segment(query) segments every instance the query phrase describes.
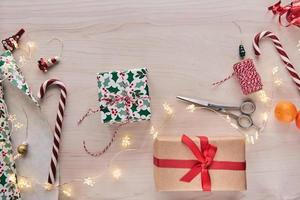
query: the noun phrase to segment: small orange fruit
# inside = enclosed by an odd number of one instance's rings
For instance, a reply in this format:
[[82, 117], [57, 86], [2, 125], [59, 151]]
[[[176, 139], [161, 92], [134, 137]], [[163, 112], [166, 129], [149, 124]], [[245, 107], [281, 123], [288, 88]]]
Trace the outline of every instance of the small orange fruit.
[[295, 120], [297, 128], [299, 128], [300, 130], [300, 111], [299, 111], [296, 117], [296, 120]]
[[[278, 102], [275, 108], [274, 114], [275, 112], [275, 117], [276, 117], [278, 121], [288, 123], [293, 121], [296, 117], [298, 112], [296, 106], [292, 103], [288, 101], [282, 101]], [[300, 120], [299, 121], [300, 123]]]

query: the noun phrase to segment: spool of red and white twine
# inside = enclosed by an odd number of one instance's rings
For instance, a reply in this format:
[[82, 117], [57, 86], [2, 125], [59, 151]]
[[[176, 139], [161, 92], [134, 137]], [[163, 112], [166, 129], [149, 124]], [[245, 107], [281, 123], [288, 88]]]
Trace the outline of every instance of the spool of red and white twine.
[[281, 59], [285, 64], [288, 71], [292, 79], [296, 85], [297, 89], [300, 90], [300, 78], [294, 67], [289, 58], [286, 52], [283, 48], [278, 37], [273, 33], [269, 31], [262, 31], [256, 35], [253, 41], [253, 47], [256, 55], [258, 56], [262, 53], [261, 52], [259, 48], [259, 43], [262, 39], [266, 38], [270, 38], [272, 41]]
[[64, 111], [66, 102], [67, 93], [66, 88], [64, 83], [59, 80], [55, 79], [50, 79], [48, 80], [47, 80], [41, 85], [40, 90], [37, 96], [41, 99], [45, 96], [46, 91], [52, 86], [57, 86], [60, 90], [61, 94], [60, 95], [60, 99], [56, 119], [54, 135], [54, 140], [52, 150], [51, 160], [48, 178], [48, 184], [55, 184], [57, 166], [58, 162], [59, 149], [60, 145], [60, 141], [62, 130], [62, 124], [64, 115]]

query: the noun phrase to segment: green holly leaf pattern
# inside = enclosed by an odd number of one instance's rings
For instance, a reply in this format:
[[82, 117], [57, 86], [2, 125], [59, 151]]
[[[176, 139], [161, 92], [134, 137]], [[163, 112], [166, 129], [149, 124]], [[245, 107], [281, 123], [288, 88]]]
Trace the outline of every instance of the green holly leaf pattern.
[[125, 107], [125, 106], [124, 102], [121, 102], [117, 104], [117, 108], [120, 109]]
[[131, 109], [133, 113], [137, 111], [137, 105], [135, 103], [131, 105]]
[[140, 79], [144, 78], [146, 75], [147, 74], [143, 72], [145, 71], [140, 70], [142, 71], [137, 71], [137, 73], [136, 77]]
[[146, 117], [150, 115], [151, 114], [148, 109], [143, 109], [145, 110], [141, 110], [138, 112], [140, 115], [141, 116], [145, 116]]
[[12, 79], [14, 80], [11, 80], [11, 82], [14, 86], [18, 86], [18, 83], [16, 79]]
[[104, 107], [100, 110], [105, 113], [110, 113], [110, 111], [107, 106], [105, 107]]
[[130, 83], [132, 83], [134, 79], [134, 75], [130, 70], [127, 74], [128, 78], [127, 76], [127, 81]]
[[[30, 90], [28, 85], [25, 80], [24, 76], [23, 76], [19, 67], [18, 67], [14, 58], [10, 51], [6, 51], [0, 55], [0, 56], [9, 62], [5, 62], [2, 66], [5, 66], [5, 68], [1, 66], [0, 73], [4, 73], [4, 71], [8, 72], [10, 76], [9, 75], [8, 81], [10, 81], [12, 85], [14, 85], [15, 86], [31, 99], [32, 101], [38, 105], [38, 103], [36, 99], [33, 96]], [[22, 89], [23, 85], [26, 85], [27, 89], [23, 88]]]
[[141, 81], [136, 84], [136, 88], [140, 88], [144, 86], [145, 83], [142, 81]]
[[28, 87], [25, 83], [23, 86], [22, 84], [22, 91], [26, 92], [29, 88]]
[[116, 122], [121, 122], [122, 120], [123, 119], [119, 117], [121, 116], [117, 115], [115, 119]]
[[98, 88], [101, 88], [102, 86], [102, 82], [100, 81], [98, 81]]
[[0, 183], [3, 187], [4, 186], [6, 185], [8, 181], [7, 180], [7, 176], [5, 176], [4, 172], [0, 178]]
[[147, 107], [150, 107], [150, 101], [148, 100], [143, 100], [143, 105]]
[[126, 116], [127, 114], [127, 112], [123, 110], [120, 110], [119, 113], [120, 116]]
[[109, 85], [110, 79], [108, 78], [106, 78], [103, 83], [104, 87], [110, 86]]
[[5, 62], [2, 60], [0, 60], [0, 66], [4, 65]]
[[119, 91], [118, 87], [109, 86], [111, 87], [107, 88], [108, 91], [114, 94], [118, 93], [120, 90]]
[[111, 121], [112, 120], [112, 116], [110, 115], [106, 115], [106, 118], [102, 121], [105, 123], [107, 123]]
[[146, 84], [145, 89], [147, 97], [148, 95], [149, 97], [149, 91], [148, 84]]
[[118, 72], [113, 72], [111, 73], [112, 77], [112, 81], [113, 79], [116, 83], [119, 78], [119, 76]]

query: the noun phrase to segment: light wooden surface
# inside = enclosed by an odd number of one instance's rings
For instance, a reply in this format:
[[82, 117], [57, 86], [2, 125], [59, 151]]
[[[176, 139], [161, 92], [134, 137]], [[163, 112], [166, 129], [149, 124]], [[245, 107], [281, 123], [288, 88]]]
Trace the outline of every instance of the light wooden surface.
[[[211, 88], [210, 83], [223, 78], [231, 72], [233, 63], [238, 62], [237, 49], [241, 39], [245, 45], [248, 57], [254, 57], [251, 47], [251, 41], [257, 32], [267, 29], [277, 33], [299, 72], [300, 55], [296, 46], [299, 39], [300, 28], [287, 28], [279, 27], [277, 22], [266, 9], [273, 1], [217, 0], [209, 1], [189, 0], [156, 0], [152, 1], [142, 0], [54, 0], [50, 1], [28, 0], [19, 1], [13, 0], [0, 0], [0, 38], [10, 35], [23, 26], [27, 32], [22, 41], [35, 41], [38, 45], [34, 58], [23, 67], [24, 74], [36, 93], [41, 82], [49, 78], [57, 77], [67, 84], [69, 94], [64, 124], [60, 159], [61, 183], [84, 177], [102, 174], [93, 188], [78, 182], [72, 183], [73, 194], [70, 199], [61, 194], [59, 199], [98, 200], [110, 200], [115, 199], [134, 200], [231, 199], [300, 199], [300, 133], [293, 124], [289, 126], [278, 124], [271, 113], [269, 123], [256, 144], [247, 146], [247, 168], [248, 190], [244, 192], [217, 192], [211, 193], [189, 192], [159, 193], [155, 191], [152, 172], [152, 141], [149, 127], [153, 126], [162, 134], [240, 134], [215, 114], [200, 110], [190, 113], [185, 110], [185, 104], [174, 99], [177, 94], [204, 98], [227, 104], [238, 104], [243, 98], [236, 80], [232, 79], [217, 89]], [[97, 114], [91, 117], [78, 127], [75, 123], [88, 108], [97, 106], [97, 96], [96, 73], [109, 70], [134, 68], [135, 67], [148, 67], [153, 116], [151, 122], [136, 123], [123, 128], [111, 150], [100, 158], [93, 158], [86, 154], [82, 147], [82, 141], [86, 140], [90, 149], [96, 151], [109, 140], [110, 129], [100, 123], [100, 118]], [[256, 63], [268, 93], [274, 92], [274, 102], [278, 99], [289, 99], [300, 107], [299, 96], [270, 41], [265, 41], [262, 47], [263, 56]], [[42, 74], [37, 68], [36, 61], [40, 56], [50, 56], [59, 53], [59, 47], [57, 43], [46, 44], [52, 37], [61, 38], [64, 44], [63, 59], [61, 63], [46, 74]], [[113, 167], [119, 167], [122, 171], [122, 177], [116, 182], [107, 169], [107, 165], [117, 152], [121, 151], [120, 138], [125, 135], [130, 135], [132, 139], [132, 147], [138, 150], [123, 153], [113, 161]], [[54, 90], [48, 94], [48, 98], [43, 106], [43, 111], [53, 125], [57, 107], [58, 91]], [[279, 74], [284, 82], [283, 87], [271, 90], [271, 71], [274, 66], [280, 66]], [[175, 109], [175, 115], [170, 119], [164, 113], [162, 105], [165, 101]], [[9, 107], [15, 106], [16, 101], [10, 94]], [[242, 27], [242, 35], [232, 22], [236, 22]], [[255, 119], [260, 120], [260, 113], [264, 110], [259, 108]], [[258, 103], [258, 97], [253, 97]]]

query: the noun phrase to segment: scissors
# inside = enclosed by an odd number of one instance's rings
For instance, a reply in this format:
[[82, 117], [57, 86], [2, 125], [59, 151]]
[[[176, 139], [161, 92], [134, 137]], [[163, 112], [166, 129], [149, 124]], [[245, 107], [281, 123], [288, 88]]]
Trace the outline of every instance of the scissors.
[[[227, 115], [235, 120], [238, 126], [243, 129], [248, 129], [252, 127], [253, 126], [255, 127], [253, 120], [251, 116], [254, 112], [256, 110], [256, 106], [254, 102], [252, 100], [248, 99], [243, 101], [240, 106], [227, 106], [210, 103], [209, 102], [205, 100], [189, 98], [187, 97], [177, 96], [176, 98], [187, 102], [192, 103], [198, 106], [208, 108], [212, 110], [222, 114]], [[238, 111], [240, 112], [240, 115], [237, 115], [231, 112], [229, 112], [229, 110]]]

